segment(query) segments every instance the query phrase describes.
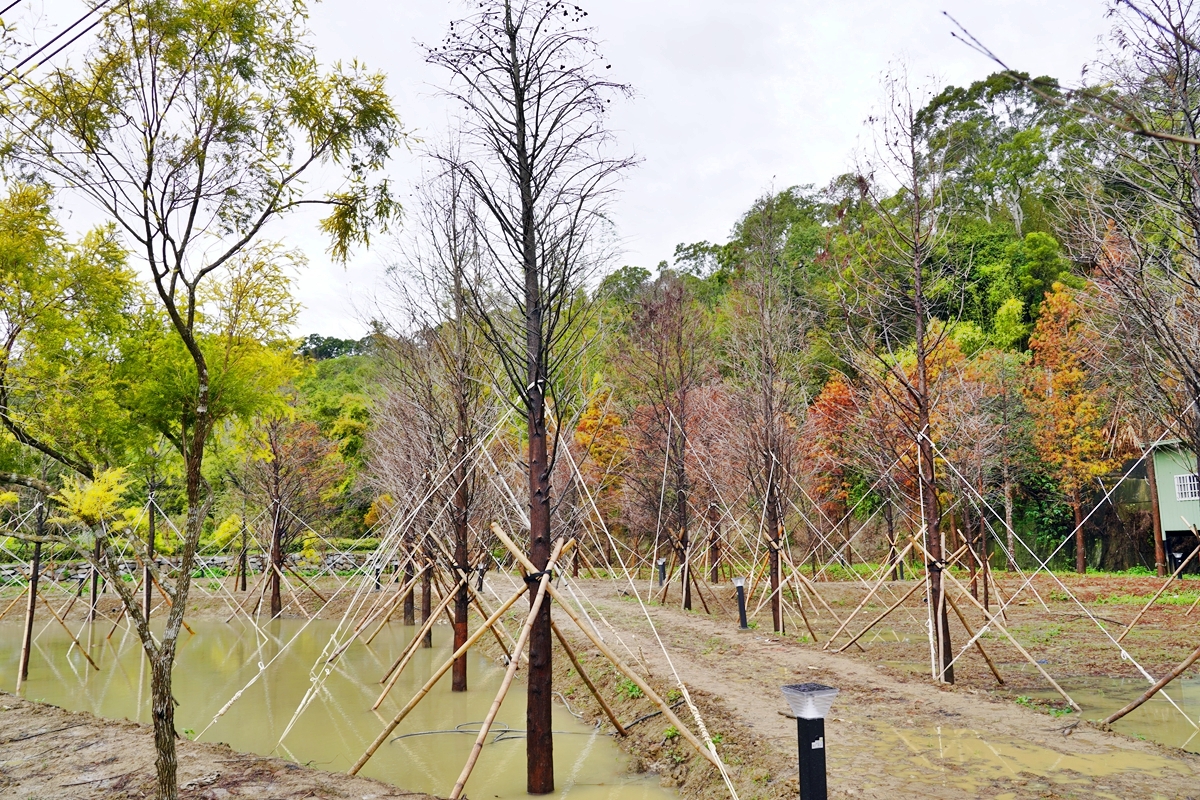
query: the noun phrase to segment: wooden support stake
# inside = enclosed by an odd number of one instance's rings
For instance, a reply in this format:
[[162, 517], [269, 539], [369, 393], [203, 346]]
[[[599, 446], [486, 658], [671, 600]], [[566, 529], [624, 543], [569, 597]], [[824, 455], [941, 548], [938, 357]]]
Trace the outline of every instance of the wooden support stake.
[[425, 569], [429, 569], [429, 565], [424, 565], [388, 602], [382, 605], [366, 618], [357, 628], [353, 637], [331, 657], [331, 661], [338, 656], [351, 644], [358, 633], [383, 612], [384, 617], [381, 623], [367, 639], [365, 644], [370, 645], [373, 640], [388, 623], [394, 610], [413, 588]]
[[[1103, 720], [1103, 724], [1110, 725], [1128, 714], [1149, 700], [1173, 680], [1180, 676], [1184, 671], [1200, 658], [1200, 648], [1198, 648], [1169, 673], [1157, 682], [1138, 698]], [[1196, 723], [1189, 719], [1193, 727], [1197, 727]]]
[[43, 597], [39, 597], [43, 602], [46, 607], [67, 633], [73, 644], [77, 647], [94, 669], [98, 671], [100, 669], [63, 620], [55, 611], [50, 603]]
[[[511, 685], [520, 662], [519, 659], [510, 659], [503, 681], [481, 726], [466, 763], [450, 795], [448, 800], [459, 800], [466, 783], [477, 761], [493, 722]], [[517, 640], [517, 652], [521, 652], [527, 643], [534, 623], [546, 597], [546, 591], [555, 565], [563, 548], [564, 541], [560, 539], [538, 581], [538, 590]]]
[[[163, 598], [169, 608], [173, 606], [173, 604], [166, 592], [151, 573], [151, 578], [155, 586]], [[195, 635], [195, 631], [188, 625], [185, 620], [181, 619], [182, 626], [192, 635]]]
[[2, 620], [9, 612], [21, 599], [25, 597], [29, 589], [28, 584], [8, 605], [0, 615], [0, 620]]
[[[619, 671], [641, 688], [646, 697], [660, 709], [664, 716], [697, 751], [720, 770], [721, 765], [714, 751], [701, 742], [678, 717], [668, 703], [656, 692], [635, 672], [624, 663], [591, 629], [577, 614], [566, 599], [550, 584], [547, 588], [551, 596], [584, 634], [613, 664]], [[493, 522], [491, 528], [500, 540], [519, 562], [531, 573], [538, 571], [497, 524]]]
[[[442, 676], [451, 669], [455, 661], [459, 658], [519, 600], [527, 592], [527, 587], [522, 586], [490, 616], [476, 632], [472, 634], [464, 644], [430, 677], [426, 683], [400, 712], [388, 724], [348, 772], [352, 775], [357, 774], [399, 724], [428, 693]], [[553, 587], [549, 588], [553, 595]]]
[[295, 569], [290, 565], [285, 563], [284, 567], [296, 577], [296, 578], [325, 604], [329, 601], [318, 591]]
[[915, 581], [913, 586], [902, 597], [881, 613], [849, 641], [834, 651], [840, 653], [847, 649], [856, 642], [876, 625], [889, 615], [920, 589], [924, 587], [924, 581]]
[[552, 620], [551, 627], [559, 642], [575, 669], [577, 673], [600, 705], [619, 735], [626, 736], [627, 732], [600, 693], [580, 663], [574, 651], [566, 640], [558, 626]]
[[1164, 583], [1127, 626], [1116, 641], [1119, 644], [1129, 633], [1142, 617], [1158, 599], [1168, 587], [1179, 575], [1187, 565], [1200, 551], [1200, 545], [1198, 545], [1179, 565], [1175, 571]]
[[974, 598], [968, 592], [949, 570], [944, 570], [943, 575], [955, 585], [963, 595], [975, 605], [984, 615], [991, 625], [995, 626], [1008, 640], [1038, 671], [1067, 702], [1073, 708], [1078, 712], [1082, 713], [1082, 709], [1043, 668], [1016, 640], [998, 620], [990, 613]]
[[960, 621], [967, 633], [975, 642], [975, 646], [984, 659], [999, 685], [1004, 685], [1004, 681], [995, 665], [984, 649], [979, 639], [975, 637], [975, 633], [971, 626], [950, 595], [947, 595], [947, 599], [950, 606]]
[[373, 705], [371, 710], [376, 710], [396, 683], [404, 669], [420, 647], [426, 634], [430, 631], [443, 610], [454, 598], [455, 592], [448, 592], [431, 613], [418, 633], [410, 642], [401, 656], [394, 664], [381, 682], [387, 684]]
[[[863, 608], [869, 602], [888, 579], [890, 570], [885, 568], [881, 570], [882, 574], [880, 578], [852, 613], [837, 629], [826, 643], [823, 649], [828, 649], [831, 644], [842, 632], [849, 623]], [[913, 547], [911, 541], [898, 556], [902, 559]]]

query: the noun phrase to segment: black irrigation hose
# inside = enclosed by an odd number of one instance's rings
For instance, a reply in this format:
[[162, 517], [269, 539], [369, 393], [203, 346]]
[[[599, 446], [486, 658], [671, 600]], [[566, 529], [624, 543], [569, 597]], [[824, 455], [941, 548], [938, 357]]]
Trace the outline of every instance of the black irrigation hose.
[[[660, 710], [645, 715], [623, 725], [624, 728], [627, 729], [664, 713]], [[684, 700], [681, 698], [671, 705], [668, 707], [673, 710], [683, 704]]]
[[[394, 737], [390, 742], [395, 742], [401, 739], [419, 736], [443, 734], [467, 734], [478, 735], [482, 722], [462, 722], [453, 729], [423, 731], [404, 734]], [[505, 723], [494, 723], [489, 732], [494, 732], [493, 744], [500, 741], [513, 740], [523, 738], [527, 731], [523, 729], [513, 729]], [[592, 735], [592, 732], [570, 731], [550, 731], [554, 734], [563, 735]], [[473, 729], [467, 726], [475, 726]]]

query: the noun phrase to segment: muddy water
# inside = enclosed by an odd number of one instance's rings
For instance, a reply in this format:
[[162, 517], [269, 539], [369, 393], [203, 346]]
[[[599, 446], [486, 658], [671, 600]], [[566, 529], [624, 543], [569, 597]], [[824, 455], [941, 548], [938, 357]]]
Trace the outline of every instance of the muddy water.
[[[434, 648], [420, 650], [378, 712], [369, 710], [380, 690], [378, 681], [416, 630], [410, 627], [389, 625], [368, 648], [359, 643], [347, 650], [316, 700], [305, 710], [282, 743], [278, 743], [310, 683], [310, 674], [336, 625], [327, 621], [282, 620], [263, 626], [265, 638], [240, 625], [204, 619], [194, 624], [196, 635], [181, 634], [173, 690], [178, 703], [176, 727], [205, 741], [224, 742], [239, 750], [284, 756], [326, 770], [345, 771], [451, 651], [449, 626], [434, 626]], [[362, 773], [410, 790], [447, 795], [464, 764], [503, 675], [503, 666], [475, 653], [468, 663], [469, 693], [453, 694], [446, 675], [363, 769]], [[111, 622], [84, 627], [79, 635], [102, 670], [93, 670], [55, 622], [38, 636], [23, 696], [100, 716], [148, 722], [149, 675], [137, 638], [123, 626], [108, 640]], [[637, 779], [627, 773], [625, 757], [610, 738], [577, 721], [561, 703], [554, 704], [556, 795], [573, 800], [666, 800], [677, 796], [648, 779]], [[466, 789], [471, 796], [493, 798], [525, 797], [524, 689], [513, 685]], [[19, 625], [0, 622], [0, 688], [13, 691], [20, 647]], [[208, 727], [221, 708], [278, 654], [278, 658], [222, 717]]]
[[1006, 792], [994, 793], [994, 787], [1008, 781], [1042, 780], [1045, 785], [1085, 794], [1079, 796], [1124, 800], [1120, 794], [1105, 789], [1103, 779], [1140, 772], [1152, 777], [1171, 770], [1187, 776], [1191, 771], [1176, 762], [1153, 754], [1116, 751], [1092, 754], [1069, 754], [1007, 737], [989, 735], [983, 731], [945, 726], [929, 729], [908, 729], [882, 725], [875, 743], [881, 766], [889, 775], [919, 783], [939, 778], [941, 783], [974, 795], [1006, 800], [1031, 794]]
[[[1113, 725], [1113, 729], [1129, 735], [1180, 748], [1195, 753], [1200, 753], [1200, 729], [1190, 721], [1200, 721], [1200, 679], [1175, 680], [1152, 699]], [[1062, 681], [1064, 688], [1084, 710], [1084, 717], [1088, 719], [1103, 719], [1141, 695], [1148, 687], [1148, 683], [1143, 680], [1105, 678]], [[1059, 700], [1059, 696], [1052, 692], [1039, 691], [1030, 695], [1040, 699]]]

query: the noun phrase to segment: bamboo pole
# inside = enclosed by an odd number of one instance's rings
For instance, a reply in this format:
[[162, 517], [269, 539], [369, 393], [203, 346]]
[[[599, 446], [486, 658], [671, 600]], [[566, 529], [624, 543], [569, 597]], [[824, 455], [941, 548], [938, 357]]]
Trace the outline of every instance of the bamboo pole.
[[1004, 681], [995, 665], [984, 649], [979, 638], [976, 638], [975, 633], [971, 626], [951, 596], [947, 595], [947, 599], [950, 606], [960, 621], [969, 636], [974, 640], [975, 646], [986, 662], [989, 668], [999, 684], [1004, 685]]
[[73, 644], [77, 647], [94, 669], [98, 671], [100, 669], [63, 620], [55, 611], [50, 603], [43, 596], [39, 596], [45, 606], [68, 634]]
[[991, 614], [974, 598], [964, 589], [962, 584], [946, 569], [942, 574], [953, 583], [965, 597], [969, 600], [983, 613], [990, 623], [996, 627], [1008, 640], [1038, 671], [1068, 703], [1075, 710], [1082, 713], [1082, 709], [1043, 668], [1016, 640], [998, 620]]
[[[842, 632], [849, 623], [874, 596], [887, 580], [890, 570], [886, 569], [881, 570], [882, 574], [880, 578], [852, 613], [838, 628], [831, 636], [822, 649], [828, 649], [831, 644]], [[902, 558], [912, 549], [912, 543], [910, 542], [901, 553], [899, 557]]]
[[[151, 579], [154, 585], [162, 596], [169, 609], [173, 604], [170, 598], [162, 587], [151, 573]], [[191, 635], [195, 635], [195, 631], [191, 628], [185, 620], [181, 619], [180, 621], [183, 626]]]
[[[458, 800], [482, 750], [491, 726], [515, 677], [520, 661], [515, 658], [509, 661], [503, 681], [481, 726], [466, 763], [450, 795], [448, 800]], [[560, 539], [538, 581], [538, 589], [526, 620], [519, 634], [517, 642], [517, 652], [522, 651], [526, 645], [534, 623], [546, 597], [546, 588], [552, 575], [552, 571], [563, 549], [564, 541]]]
[[[1169, 673], [1157, 682], [1138, 698], [1103, 720], [1103, 724], [1110, 725], [1136, 709], [1149, 700], [1173, 680], [1180, 676], [1184, 671], [1200, 658], [1200, 648], [1197, 648], [1182, 662]], [[1193, 727], [1196, 727], [1196, 723], [1192, 722]]]
[[920, 589], [924, 587], [924, 581], [916, 581], [912, 587], [902, 597], [881, 613], [846, 643], [833, 652], [840, 653], [847, 649], [880, 622], [894, 611]]
[[19, 601], [24, 598], [29, 590], [28, 584], [8, 605], [0, 615], [0, 620], [2, 620]]
[[1174, 582], [1182, 571], [1187, 565], [1200, 551], [1200, 545], [1198, 545], [1180, 564], [1175, 571], [1163, 584], [1147, 603], [1143, 607], [1116, 640], [1118, 644], [1126, 637], [1141, 618], [1158, 599], [1173, 581]]
[[627, 732], [618, 720], [615, 714], [600, 693], [580, 663], [575, 653], [556, 624], [552, 620], [551, 627], [564, 651], [574, 667], [577, 673], [598, 702], [620, 736], [627, 736]]
[[[551, 596], [584, 634], [613, 664], [626, 677], [634, 682], [643, 692], [662, 712], [664, 716], [697, 751], [718, 769], [722, 766], [714, 751], [707, 748], [677, 716], [666, 701], [644, 680], [621, 660], [592, 630], [579, 616], [569, 604], [568, 598], [563, 598], [551, 583], [547, 589]], [[493, 522], [491, 528], [498, 538], [522, 565], [531, 573], [537, 571], [497, 523]]]
[[461, 656], [526, 593], [528, 587], [522, 586], [490, 616], [476, 632], [470, 636], [463, 646], [456, 650], [397, 715], [393, 718], [350, 770], [348, 774], [354, 775], [364, 766], [391, 733], [452, 666], [455, 661]]
[[378, 698], [372, 706], [372, 710], [376, 710], [396, 683], [404, 669], [420, 648], [426, 634], [430, 632], [436, 620], [445, 608], [454, 598], [454, 592], [448, 592], [431, 612], [421, 629], [411, 641], [402, 656], [397, 661], [381, 683], [386, 681], [386, 685]]
[[249, 592], [246, 592], [245, 597], [237, 605], [234, 611], [224, 622], [227, 624], [232, 621], [239, 611], [242, 611], [249, 616], [251, 612], [245, 612], [245, 606], [249, 599], [254, 595], [254, 591], [258, 588], [260, 582], [264, 580], [268, 573], [264, 571], [260, 573], [258, 581], [254, 583]]
[[318, 591], [295, 569], [290, 565], [285, 562], [284, 567], [299, 580], [307, 588], [322, 601], [323, 605], [329, 601]]
[[397, 606], [402, 602], [406, 595], [410, 592], [425, 569], [429, 568], [428, 563], [420, 569], [387, 603], [383, 604], [366, 618], [356, 629], [350, 640], [329, 659], [337, 658], [345, 648], [349, 646], [361, 631], [382, 613], [384, 617], [381, 623], [364, 643], [369, 646], [373, 640], [388, 623]]

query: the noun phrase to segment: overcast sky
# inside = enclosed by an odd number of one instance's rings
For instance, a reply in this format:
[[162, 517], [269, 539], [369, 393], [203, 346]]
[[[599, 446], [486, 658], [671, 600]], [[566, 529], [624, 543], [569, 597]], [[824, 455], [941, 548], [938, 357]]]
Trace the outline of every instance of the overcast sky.
[[[941, 13], [948, 11], [1016, 68], [1074, 82], [1083, 65], [1095, 59], [1108, 26], [1103, 0], [887, 0], [827, 2], [782, 0], [576, 0], [587, 9], [615, 78], [633, 85], [637, 98], [616, 109], [610, 120], [624, 149], [643, 160], [626, 178], [614, 212], [624, 252], [619, 262], [652, 268], [682, 242], [723, 241], [737, 218], [760, 193], [797, 184], [822, 184], [848, 169], [866, 118], [879, 97], [879, 75], [897, 58], [906, 61], [914, 83], [963, 86], [994, 71], [990, 62], [950, 37], [952, 25]], [[466, 6], [458, 0], [328, 0], [312, 7], [311, 21], [322, 61], [355, 59], [385, 72], [400, 115], [409, 131], [426, 139], [440, 137], [450, 124], [450, 111], [436, 91], [443, 74], [424, 63], [418, 42], [435, 43]], [[269, 232], [308, 252], [310, 264], [299, 280], [298, 294], [305, 307], [297, 333], [359, 337], [364, 331], [362, 317], [380, 283], [387, 241], [356, 257], [346, 270], [330, 264], [310, 218], [295, 218]], [[391, 173], [404, 193], [420, 171], [416, 155], [398, 152]], [[78, 14], [75, 2], [48, 0], [56, 15]]]

